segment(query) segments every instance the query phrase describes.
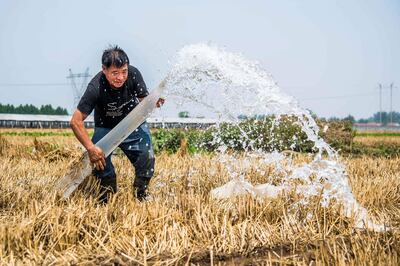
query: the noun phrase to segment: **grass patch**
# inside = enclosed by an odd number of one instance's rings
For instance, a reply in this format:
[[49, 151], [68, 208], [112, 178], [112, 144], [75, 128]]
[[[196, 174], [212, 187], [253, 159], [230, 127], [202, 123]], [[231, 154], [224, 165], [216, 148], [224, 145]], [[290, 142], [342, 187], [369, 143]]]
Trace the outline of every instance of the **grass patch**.
[[6, 132], [2, 132], [1, 131], [0, 136], [20, 136], [35, 137], [54, 136], [63, 136], [67, 137], [74, 136], [73, 132], [62, 132], [42, 131], [8, 131]]
[[356, 136], [359, 137], [400, 137], [400, 132], [356, 132]]

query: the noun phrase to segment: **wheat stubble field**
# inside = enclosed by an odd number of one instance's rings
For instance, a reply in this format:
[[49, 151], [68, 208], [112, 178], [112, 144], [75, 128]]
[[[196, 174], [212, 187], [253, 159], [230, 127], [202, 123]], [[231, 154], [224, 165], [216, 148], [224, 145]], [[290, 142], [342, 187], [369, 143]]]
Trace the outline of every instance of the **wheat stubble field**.
[[[346, 165], [353, 191], [357, 199], [371, 214], [392, 226], [392, 231], [378, 233], [366, 230], [354, 230], [352, 220], [343, 216], [339, 207], [321, 208], [317, 197], [307, 206], [294, 205], [300, 198], [294, 194], [283, 195], [276, 199], [257, 199], [250, 197], [240, 197], [226, 201], [215, 201], [209, 196], [212, 189], [229, 181], [227, 170], [211, 155], [202, 154], [190, 155], [183, 150], [171, 155], [161, 153], [157, 157], [156, 172], [149, 189], [154, 199], [145, 203], [139, 203], [132, 197], [131, 184], [134, 173], [127, 159], [121, 156], [114, 156], [114, 162], [117, 170], [119, 191], [108, 205], [99, 205], [87, 190], [82, 189], [67, 201], [61, 200], [52, 189], [54, 182], [66, 173], [69, 167], [80, 155], [77, 142], [73, 136], [15, 136], [2, 134], [0, 141], [0, 265], [28, 264], [61, 265], [210, 265], [267, 265], [271, 264], [292, 265], [398, 265], [400, 261], [400, 158], [347, 157], [342, 159]], [[273, 175], [273, 166], [264, 168], [265, 175], [260, 175], [258, 171], [252, 171], [245, 177], [255, 184], [265, 182], [265, 176]], [[309, 159], [308, 155], [295, 155], [294, 160], [300, 163]]]

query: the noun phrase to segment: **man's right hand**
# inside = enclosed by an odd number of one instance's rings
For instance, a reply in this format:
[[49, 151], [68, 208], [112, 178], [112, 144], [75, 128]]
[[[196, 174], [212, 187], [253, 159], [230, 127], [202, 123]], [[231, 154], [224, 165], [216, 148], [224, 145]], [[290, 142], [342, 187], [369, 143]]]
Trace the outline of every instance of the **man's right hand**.
[[88, 153], [91, 163], [94, 164], [97, 170], [104, 170], [106, 165], [105, 156], [104, 152], [98, 147], [95, 146], [91, 140], [85, 128], [84, 121], [89, 114], [82, 113], [78, 108], [74, 113], [71, 119], [70, 124], [72, 130], [79, 141], [86, 149]]
[[98, 147], [94, 145], [92, 147], [87, 150], [91, 163], [93, 163], [95, 165], [96, 169], [100, 171], [100, 170], [103, 171], [106, 165], [105, 156], [104, 152]]

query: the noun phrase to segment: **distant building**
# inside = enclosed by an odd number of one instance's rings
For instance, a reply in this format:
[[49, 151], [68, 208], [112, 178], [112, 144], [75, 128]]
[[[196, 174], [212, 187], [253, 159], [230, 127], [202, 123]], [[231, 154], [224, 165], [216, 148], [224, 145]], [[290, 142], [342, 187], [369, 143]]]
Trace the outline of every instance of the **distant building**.
[[395, 127], [400, 127], [400, 123], [389, 123], [388, 122], [387, 127], [392, 127], [397, 128]]
[[386, 125], [381, 124], [383, 123], [370, 122], [368, 123], [354, 123], [353, 126], [357, 131], [400, 131], [400, 124], [398, 123], [390, 123]]
[[[13, 128], [69, 128], [69, 122], [72, 116], [66, 115], [39, 115], [17, 114], [0, 114], [0, 127]], [[85, 126], [89, 127], [94, 127], [93, 117], [88, 117], [85, 122]]]
[[[69, 128], [69, 123], [71, 119], [71, 115], [36, 115], [14, 114], [0, 114], [0, 127], [7, 128]], [[174, 117], [170, 118], [148, 118], [147, 121], [151, 128], [164, 128], [162, 127], [171, 128], [207, 128], [217, 123], [216, 119], [198, 118], [183, 118]], [[84, 122], [87, 128], [94, 128], [94, 121], [93, 116], [89, 116]]]
[[370, 122], [366, 123], [354, 123], [354, 126], [359, 127], [382, 127], [383, 125], [382, 123]]

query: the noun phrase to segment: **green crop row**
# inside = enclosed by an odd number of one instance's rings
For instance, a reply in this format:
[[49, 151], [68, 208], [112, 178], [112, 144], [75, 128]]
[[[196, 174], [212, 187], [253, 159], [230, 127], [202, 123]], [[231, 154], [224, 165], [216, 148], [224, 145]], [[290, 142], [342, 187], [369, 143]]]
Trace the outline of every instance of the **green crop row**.
[[[155, 152], [166, 151], [170, 153], [175, 153], [181, 147], [181, 143], [185, 141], [188, 151], [192, 153], [204, 151], [211, 152], [221, 147], [231, 150], [239, 151], [250, 150], [259, 150], [268, 152], [290, 150], [298, 152], [314, 152], [314, 145], [302, 130], [296, 118], [288, 117], [281, 118], [278, 122], [271, 117], [260, 121], [254, 119], [246, 120], [236, 125], [228, 124], [222, 124], [217, 128], [213, 127], [206, 130], [161, 129], [153, 130], [152, 135]], [[320, 133], [320, 136], [337, 149], [343, 146], [350, 146], [355, 134], [350, 124], [346, 122], [335, 122], [329, 124], [329, 129], [325, 132]], [[325, 126], [321, 121], [320, 126]]]
[[[248, 120], [243, 122], [238, 125], [222, 124], [218, 129], [214, 128], [210, 128], [206, 130], [160, 129], [153, 130], [152, 135], [154, 148], [156, 153], [163, 151], [170, 153], [174, 153], [181, 149], [181, 144], [185, 145], [185, 149], [190, 153], [203, 152], [212, 152], [222, 146], [228, 149], [238, 151], [242, 151], [246, 149], [255, 150], [260, 150], [268, 152], [290, 150], [298, 152], [315, 152], [312, 142], [308, 140], [306, 136], [294, 118], [287, 117], [280, 120], [280, 123], [274, 124], [272, 119], [266, 119], [262, 121], [252, 120]], [[327, 143], [341, 154], [347, 156], [358, 156], [362, 155], [386, 157], [396, 157], [400, 156], [400, 145], [393, 143], [380, 143], [372, 146], [357, 142], [354, 142], [354, 137], [359, 135], [352, 127], [351, 123], [347, 121], [338, 121], [330, 122], [317, 120], [317, 124], [322, 129], [327, 129], [319, 131], [319, 136], [324, 139]]]
[[66, 132], [68, 131], [63, 132], [45, 131], [4, 131], [6, 132], [1, 132], [0, 135], [5, 136], [25, 136], [34, 137], [53, 136], [74, 136], [73, 132]]
[[363, 137], [400, 137], [400, 132], [358, 132], [357, 131], [356, 136]]

